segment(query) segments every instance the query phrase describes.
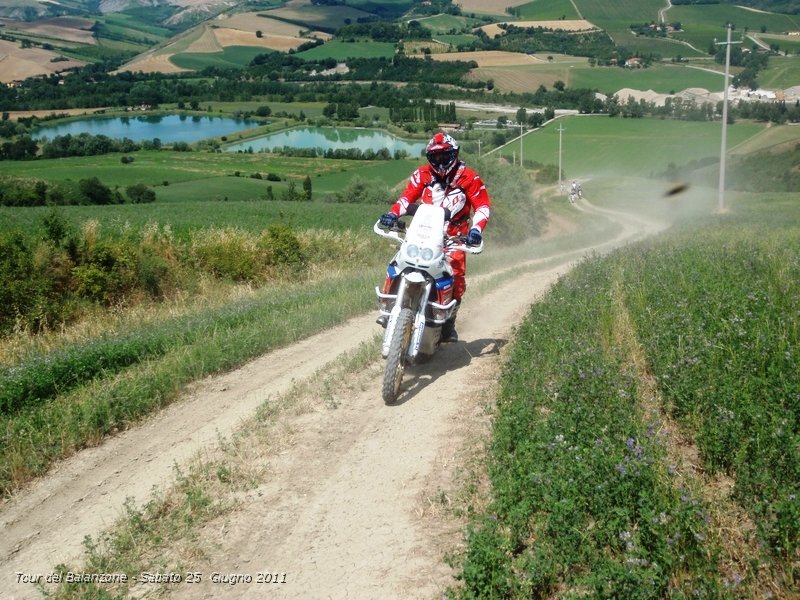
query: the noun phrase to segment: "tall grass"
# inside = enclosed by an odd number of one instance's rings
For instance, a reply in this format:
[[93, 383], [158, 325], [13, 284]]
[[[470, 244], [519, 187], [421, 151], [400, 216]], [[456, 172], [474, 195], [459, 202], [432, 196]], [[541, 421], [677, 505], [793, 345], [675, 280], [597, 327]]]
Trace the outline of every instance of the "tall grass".
[[316, 282], [264, 288], [247, 301], [179, 319], [169, 323], [154, 323], [126, 335], [89, 344], [72, 346], [58, 353], [37, 358], [6, 373], [5, 395], [21, 390], [27, 393], [15, 411], [0, 415], [0, 494], [6, 496], [24, 482], [46, 471], [53, 461], [100, 440], [113, 431], [126, 428], [154, 410], [174, 400], [186, 384], [199, 378], [237, 366], [254, 356], [295, 341], [366, 310], [374, 305], [375, 272], [358, 269]]
[[[800, 591], [795, 571], [800, 547], [800, 453], [800, 374], [798, 356], [800, 349], [800, 211], [791, 198], [749, 198], [734, 205], [734, 214], [694, 221], [651, 241], [588, 260], [556, 284], [544, 302], [534, 307], [519, 332], [504, 371], [488, 465], [492, 484], [492, 503], [472, 524], [459, 587], [451, 592], [462, 598], [495, 597], [529, 598], [557, 595], [614, 598], [750, 597], [765, 589], [765, 577], [773, 591], [788, 597]], [[754, 538], [747, 541], [759, 556], [750, 562], [726, 557], [737, 555], [716, 511], [725, 510], [710, 504], [706, 477], [725, 476], [733, 481], [731, 500], [755, 522]], [[670, 447], [679, 442], [661, 425], [673, 417], [680, 429], [678, 440], [696, 446], [704, 478], [681, 476]], [[635, 367], [629, 348], [641, 346], [645, 366]], [[656, 393], [656, 408], [644, 395]], [[725, 526], [744, 527], [740, 521]]]

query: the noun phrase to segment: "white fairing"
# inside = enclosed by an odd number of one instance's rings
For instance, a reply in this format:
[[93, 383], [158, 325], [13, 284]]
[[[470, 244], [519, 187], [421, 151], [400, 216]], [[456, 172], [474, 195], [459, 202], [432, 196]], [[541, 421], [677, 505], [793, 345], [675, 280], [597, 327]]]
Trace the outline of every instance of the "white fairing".
[[460, 242], [446, 241], [445, 212], [443, 208], [435, 205], [420, 204], [403, 237], [394, 232], [383, 231], [375, 223], [374, 230], [377, 234], [402, 243], [391, 264], [400, 280], [396, 295], [383, 293], [376, 287], [376, 293], [383, 303], [392, 305], [381, 309], [381, 313], [387, 317], [387, 325], [383, 340], [382, 355], [387, 356], [398, 316], [403, 307], [411, 307], [415, 312], [413, 335], [407, 351], [408, 359], [413, 360], [419, 353], [432, 355], [439, 343], [441, 326], [452, 314], [457, 304], [455, 299], [445, 304], [438, 304], [430, 298], [432, 288], [442, 279], [452, 279], [452, 269], [445, 253], [445, 247], [477, 254], [482, 250], [482, 244], [477, 247], [469, 247]]
[[441, 245], [444, 228], [444, 212], [439, 208], [433, 205], [421, 204], [418, 208], [410, 225], [407, 232], [406, 239], [407, 243], [423, 245]]
[[436, 265], [442, 267], [446, 264], [443, 248], [443, 238], [445, 229], [444, 211], [439, 207], [424, 204], [419, 206], [413, 219], [407, 231], [405, 240], [397, 257], [399, 265], [422, 268], [430, 272], [431, 266]]

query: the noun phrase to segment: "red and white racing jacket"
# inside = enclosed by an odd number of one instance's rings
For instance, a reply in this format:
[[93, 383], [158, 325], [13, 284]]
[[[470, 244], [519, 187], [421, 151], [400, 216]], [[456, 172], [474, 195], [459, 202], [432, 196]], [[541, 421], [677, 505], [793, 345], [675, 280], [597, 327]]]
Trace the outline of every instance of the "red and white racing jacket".
[[[434, 173], [428, 164], [422, 165], [412, 173], [408, 185], [389, 211], [399, 216], [406, 214], [408, 205], [418, 201], [425, 204], [433, 204], [450, 210], [451, 218], [448, 228], [448, 235], [464, 235], [473, 227], [482, 232], [488, 221], [490, 215], [491, 201], [485, 186], [477, 173], [460, 161], [446, 181]], [[473, 212], [472, 223], [470, 226], [470, 216]]]

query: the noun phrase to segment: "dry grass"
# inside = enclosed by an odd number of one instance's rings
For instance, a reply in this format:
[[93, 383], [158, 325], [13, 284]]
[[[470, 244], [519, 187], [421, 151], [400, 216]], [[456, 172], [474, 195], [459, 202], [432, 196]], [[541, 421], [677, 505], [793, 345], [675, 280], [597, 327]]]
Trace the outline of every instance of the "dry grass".
[[434, 60], [447, 61], [475, 61], [479, 67], [490, 67], [520, 65], [524, 65], [541, 64], [543, 60], [526, 54], [500, 51], [477, 51], [475, 52], [468, 52], [435, 54], [431, 55]]
[[44, 118], [53, 115], [67, 115], [72, 116], [87, 115], [106, 110], [108, 107], [99, 107], [101, 108], [83, 109], [85, 108], [73, 109], [43, 110], [23, 111], [7, 111], [10, 120], [17, 120], [20, 118], [27, 118], [31, 117]]
[[529, 0], [461, 0], [459, 4], [464, 13], [492, 14], [507, 15], [506, 8], [520, 6], [528, 3]]
[[221, 28], [214, 30], [216, 40], [221, 47], [236, 46], [255, 46], [262, 47], [279, 51], [286, 51], [296, 48], [309, 40], [296, 37], [277, 35], [264, 35], [259, 38], [254, 32], [244, 31], [233, 29]]
[[215, 30], [210, 27], [205, 27], [203, 32], [184, 52], [197, 53], [210, 53], [222, 51], [222, 47], [218, 41], [215, 34]]
[[125, 71], [149, 73], [157, 72], [164, 73], [171, 73], [188, 72], [189, 70], [180, 68], [172, 63], [169, 59], [171, 55], [148, 55], [135, 59], [116, 72]]
[[280, 36], [296, 37], [300, 37], [303, 30], [300, 26], [269, 18], [264, 16], [260, 13], [238, 13], [233, 15], [219, 18], [214, 23], [224, 28], [240, 30], [246, 32], [253, 32], [260, 30], [265, 34]]
[[423, 53], [424, 49], [427, 48], [434, 54], [445, 53], [450, 49], [450, 45], [445, 43], [433, 41], [424, 41], [404, 42], [404, 50], [407, 55]]
[[90, 30], [94, 22], [87, 19], [65, 18], [54, 18], [30, 22], [0, 19], [0, 23], [4, 30], [14, 30], [40, 36], [51, 38], [55, 40], [94, 45], [96, 41]]
[[0, 82], [7, 83], [24, 79], [28, 77], [39, 75], [48, 75], [69, 69], [84, 66], [85, 62], [71, 59], [64, 61], [52, 62], [52, 59], [59, 57], [58, 53], [40, 48], [21, 48], [14, 42], [0, 40]]
[[546, 20], [542, 21], [519, 21], [500, 23], [496, 23], [480, 27], [491, 39], [506, 32], [499, 26], [508, 24], [523, 28], [531, 28], [540, 27], [548, 29], [573, 32], [597, 30], [598, 28], [590, 22], [586, 20]]

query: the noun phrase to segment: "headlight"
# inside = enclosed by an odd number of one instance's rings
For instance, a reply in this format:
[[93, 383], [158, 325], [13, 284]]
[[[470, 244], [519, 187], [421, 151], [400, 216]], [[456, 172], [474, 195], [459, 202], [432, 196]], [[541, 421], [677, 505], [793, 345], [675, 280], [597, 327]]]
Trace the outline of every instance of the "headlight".
[[407, 246], [406, 251], [406, 255], [411, 258], [416, 258], [419, 254], [419, 248], [416, 244], [411, 244]]
[[424, 248], [421, 254], [421, 257], [423, 261], [429, 261], [433, 259], [434, 253], [433, 249], [429, 248]]

